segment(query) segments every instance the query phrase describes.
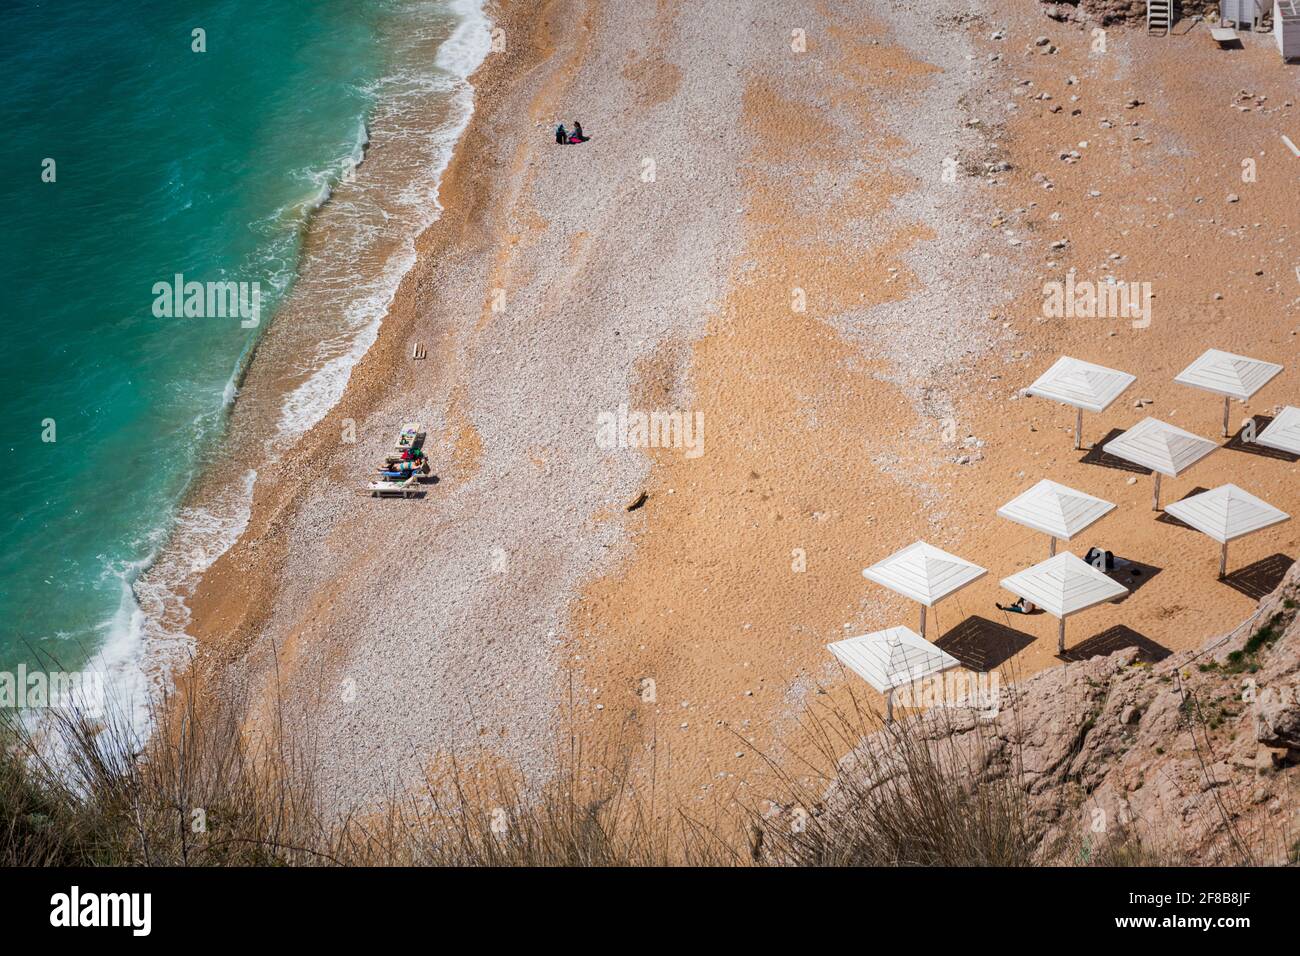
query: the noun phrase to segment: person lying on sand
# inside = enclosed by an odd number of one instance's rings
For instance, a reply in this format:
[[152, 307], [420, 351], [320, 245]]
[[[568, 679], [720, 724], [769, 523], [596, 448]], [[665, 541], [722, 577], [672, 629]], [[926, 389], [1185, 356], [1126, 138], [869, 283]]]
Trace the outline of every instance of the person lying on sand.
[[1019, 598], [1013, 604], [1005, 606], [995, 602], [995, 606], [1000, 610], [1009, 613], [1028, 614], [1035, 610], [1035, 606], [1023, 598]]

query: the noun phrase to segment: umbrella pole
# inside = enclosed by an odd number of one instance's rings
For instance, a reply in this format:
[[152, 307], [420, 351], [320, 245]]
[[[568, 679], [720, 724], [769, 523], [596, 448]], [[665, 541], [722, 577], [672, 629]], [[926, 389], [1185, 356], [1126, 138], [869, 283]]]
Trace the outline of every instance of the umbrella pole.
[[1229, 434], [1230, 402], [1231, 398], [1225, 395], [1224, 402], [1223, 427], [1222, 436], [1226, 438]]
[[1063, 655], [1065, 651], [1065, 618], [1063, 617], [1058, 620], [1058, 653]]
[[1057, 540], [1055, 536], [1051, 536], [1049, 542], [1049, 558], [1055, 556], [1056, 552]]
[[920, 636], [924, 638], [925, 637], [926, 615], [926, 606], [922, 605], [920, 611]]
[[1225, 541], [1222, 545], [1221, 552], [1221, 556], [1218, 576], [1220, 580], [1224, 579], [1226, 576], [1226, 568], [1228, 547], [1228, 543]]
[[893, 723], [894, 690], [892, 687], [887, 691], [887, 697], [886, 701], [887, 707], [887, 723]]
[[1155, 512], [1160, 510], [1159, 501], [1160, 496], [1161, 474], [1156, 471], [1154, 479], [1153, 501], [1152, 508]]
[[1075, 436], [1075, 450], [1081, 450], [1081, 434], [1082, 426], [1083, 410], [1081, 407], [1076, 409]]

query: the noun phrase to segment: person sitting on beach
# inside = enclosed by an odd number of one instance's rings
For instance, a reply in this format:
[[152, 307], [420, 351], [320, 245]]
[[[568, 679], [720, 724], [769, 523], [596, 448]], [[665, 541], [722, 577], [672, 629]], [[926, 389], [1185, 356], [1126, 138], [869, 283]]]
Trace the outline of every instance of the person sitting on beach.
[[587, 137], [585, 136], [580, 122], [575, 120], [573, 124], [573, 130], [570, 136], [570, 143], [580, 143], [586, 141]]
[[555, 133], [555, 139], [557, 144], [562, 145], [569, 143], [569, 134], [565, 127], [562, 123], [557, 126]]

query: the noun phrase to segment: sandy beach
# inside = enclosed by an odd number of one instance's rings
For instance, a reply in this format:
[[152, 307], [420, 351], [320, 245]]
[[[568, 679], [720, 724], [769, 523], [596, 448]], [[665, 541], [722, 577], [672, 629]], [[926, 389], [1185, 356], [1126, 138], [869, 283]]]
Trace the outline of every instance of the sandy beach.
[[[554, 0], [491, 6], [502, 43], [474, 76], [475, 114], [439, 189], [444, 215], [421, 236], [417, 261], [337, 407], [276, 464], [259, 469], [250, 521], [237, 543], [205, 573], [191, 610], [202, 663], [214, 694], [229, 684], [311, 734], [326, 790], [341, 810], [413, 787], [447, 755], [482, 754], [533, 780], [546, 777], [556, 737], [575, 729], [594, 752], [628, 752], [636, 780], [655, 778], [678, 801], [719, 807], [765, 797], [766, 757], [803, 752], [800, 719], [810, 705], [877, 695], [834, 663], [826, 643], [916, 618], [916, 605], [863, 579], [861, 569], [920, 537], [989, 569], [987, 576], [932, 612], [928, 635], [970, 667], [1022, 677], [1058, 665], [1054, 617], [1002, 615], [1000, 580], [1046, 557], [1046, 537], [996, 516], [996, 508], [1044, 477], [1118, 503], [1113, 513], [1063, 550], [1103, 546], [1145, 569], [1134, 593], [1071, 620], [1068, 646], [1102, 653], [1132, 644], [1153, 655], [1193, 648], [1244, 619], [1300, 552], [1300, 527], [1289, 521], [1232, 545], [1227, 583], [1216, 581], [1218, 544], [1150, 511], [1151, 478], [1106, 462], [1091, 446], [1151, 415], [1218, 442], [1222, 401], [1172, 378], [1211, 346], [1288, 366], [1248, 404], [1232, 403], [1232, 425], [1300, 401], [1295, 235], [1300, 223], [1300, 163], [1280, 138], [1298, 139], [1295, 76], [1264, 37], [1227, 54], [1202, 34], [1149, 38], [1139, 27], [1111, 26], [1101, 51], [1092, 25], [1053, 21], [1026, 4], [739, 0], [631, 4]], [[1234, 441], [1163, 487], [1165, 502], [1231, 481], [1293, 515], [1300, 506], [1299, 464]], [[1074, 411], [1020, 393], [1062, 353], [1128, 371], [1138, 380], [1106, 413], [1084, 416], [1084, 449], [1073, 450]], [[1074, 279], [1151, 283], [1151, 321], [1045, 316], [1044, 285]], [[435, 477], [421, 499], [376, 500], [358, 494], [405, 421], [424, 424]], [[696, 447], [606, 447], [599, 424], [622, 413], [663, 411], [703, 425]], [[578, 118], [592, 138], [580, 146], [556, 147], [553, 126]]]

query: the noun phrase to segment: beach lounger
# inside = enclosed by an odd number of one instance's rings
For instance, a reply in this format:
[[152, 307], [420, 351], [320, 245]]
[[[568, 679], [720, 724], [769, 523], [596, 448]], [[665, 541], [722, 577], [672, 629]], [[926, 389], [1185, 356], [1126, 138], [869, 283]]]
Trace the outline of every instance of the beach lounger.
[[423, 493], [423, 489], [419, 483], [417, 475], [413, 474], [404, 481], [385, 481], [370, 483], [368, 488], [372, 497], [399, 496], [405, 498]]
[[[409, 462], [414, 463], [415, 459], [403, 458], [401, 454], [395, 454], [384, 457], [384, 466], [394, 466]], [[427, 455], [418, 460], [422, 463], [420, 467], [424, 468], [424, 473], [428, 474], [429, 460]]]
[[1235, 29], [1220, 27], [1218, 28], [1211, 28], [1210, 33], [1212, 39], [1219, 47], [1224, 48], [1241, 45], [1240, 37]]
[[422, 426], [418, 423], [408, 423], [403, 426], [394, 447], [399, 451], [408, 449], [413, 450], [420, 447], [426, 436]]
[[407, 464], [403, 462], [396, 464], [386, 464], [377, 468], [378, 474], [385, 480], [393, 481], [402, 480], [411, 475], [430, 474], [430, 467], [426, 458], [420, 464], [407, 469], [400, 468], [398, 464]]

